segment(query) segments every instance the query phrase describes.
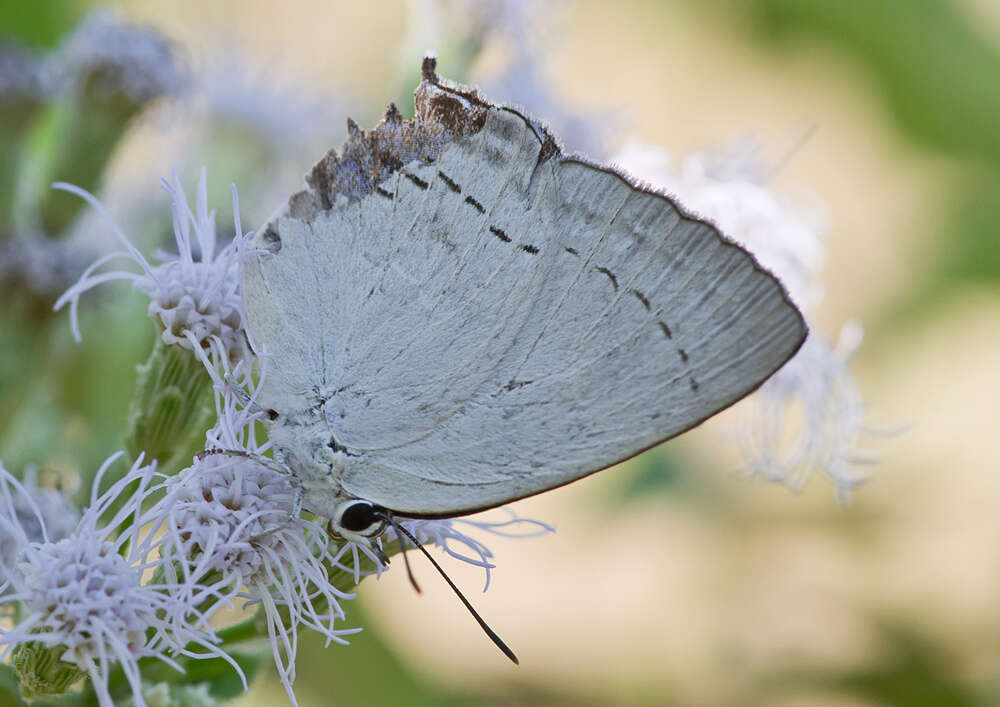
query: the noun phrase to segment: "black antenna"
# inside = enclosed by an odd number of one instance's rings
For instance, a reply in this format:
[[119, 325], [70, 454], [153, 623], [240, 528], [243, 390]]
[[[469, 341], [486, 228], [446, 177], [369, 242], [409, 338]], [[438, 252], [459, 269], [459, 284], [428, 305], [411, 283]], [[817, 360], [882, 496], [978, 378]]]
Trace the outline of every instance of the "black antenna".
[[[401, 527], [392, 517], [387, 514], [386, 517], [396, 533], [399, 541], [404, 563], [409, 580], [416, 593], [421, 594], [421, 589], [416, 580], [408, 560], [406, 543], [401, 532]], [[423, 548], [414, 539], [414, 543], [419, 547]], [[407, 532], [407, 536], [412, 537]]]
[[405, 543], [402, 536], [408, 538], [427, 558], [448, 584], [480, 626], [487, 635], [494, 643], [515, 665], [520, 664], [514, 653], [506, 644], [489, 626], [423, 545], [390, 514], [386, 512], [383, 516], [396, 532], [398, 536], [411, 583], [419, 594], [420, 590], [412, 574], [405, 552]]

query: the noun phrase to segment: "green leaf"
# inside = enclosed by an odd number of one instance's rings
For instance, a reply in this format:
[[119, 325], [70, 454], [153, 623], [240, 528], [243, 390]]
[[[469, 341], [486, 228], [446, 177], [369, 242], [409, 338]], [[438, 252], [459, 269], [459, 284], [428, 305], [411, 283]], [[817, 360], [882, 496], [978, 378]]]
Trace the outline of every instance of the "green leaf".
[[629, 477], [623, 490], [621, 500], [625, 502], [646, 498], [652, 494], [674, 494], [680, 492], [684, 484], [684, 467], [682, 459], [670, 449], [661, 448], [644, 453], [637, 458], [630, 464]]
[[32, 2], [8, 2], [0, 3], [0, 38], [14, 38], [22, 42], [38, 47], [52, 47], [57, 43], [61, 36], [72, 28], [92, 3], [73, 0], [36, 0]]
[[12, 668], [8, 665], [4, 664], [0, 664], [0, 704], [7, 705], [20, 705], [25, 704], [21, 698], [19, 682]]
[[1000, 170], [986, 169], [969, 169], [956, 183], [950, 197], [940, 197], [940, 206], [947, 214], [941, 231], [936, 238], [928, 240], [919, 258], [910, 268], [919, 274], [912, 278], [913, 285], [886, 314], [884, 320], [888, 326], [896, 326], [902, 323], [919, 321], [939, 307], [946, 306], [948, 298], [970, 287], [996, 288], [1000, 281], [1000, 211], [996, 207], [1000, 193]]
[[930, 147], [975, 160], [986, 160], [1000, 166], [1000, 131], [996, 130], [1000, 109], [1000, 51], [968, 23], [954, 2], [943, 0], [841, 0], [834, 2], [811, 0], [752, 0], [738, 7], [749, 9], [751, 16], [772, 40], [805, 37], [824, 41], [858, 63], [877, 85], [877, 94], [885, 99], [893, 117], [906, 134]]
[[[244, 691], [242, 682], [231, 665], [222, 658], [188, 661], [186, 668], [187, 672], [178, 679], [172, 679], [173, 684], [194, 684], [204, 682], [208, 683], [210, 693], [217, 698], [223, 699], [242, 695]], [[231, 655], [245, 673], [248, 685], [252, 683], [264, 660], [263, 653], [237, 653]]]
[[[972, 707], [997, 703], [971, 687], [956, 666], [949, 665], [940, 648], [910, 628], [887, 621], [876, 620], [876, 627], [881, 629], [883, 639], [890, 648], [888, 657], [880, 661], [870, 661], [855, 670], [837, 671], [790, 670], [770, 683], [784, 688], [797, 687], [820, 688], [834, 695], [850, 696], [866, 704], [895, 705], [910, 707]], [[773, 703], [765, 688], [763, 704]]]

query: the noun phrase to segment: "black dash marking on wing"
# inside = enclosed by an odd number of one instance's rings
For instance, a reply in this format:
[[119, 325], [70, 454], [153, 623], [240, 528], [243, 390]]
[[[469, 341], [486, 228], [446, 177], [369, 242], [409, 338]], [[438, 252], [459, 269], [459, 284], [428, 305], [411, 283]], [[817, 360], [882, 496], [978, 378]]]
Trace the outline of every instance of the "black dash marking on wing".
[[438, 175], [448, 186], [453, 192], [457, 193], [461, 193], [461, 187], [449, 177], [439, 170]]
[[273, 421], [279, 417], [279, 413], [275, 410], [269, 408], [266, 412], [269, 419]]
[[475, 199], [471, 196], [466, 196], [465, 203], [469, 204], [479, 211], [480, 214], [484, 213], [484, 207]]
[[684, 349], [678, 348], [678, 352], [682, 361], [685, 363], [687, 363], [689, 359], [688, 355]]
[[564, 249], [566, 252], [578, 257], [579, 257], [579, 253], [576, 249], [569, 247], [565, 247]]
[[404, 176], [406, 177], [418, 187], [423, 190], [429, 189], [429, 184], [425, 181], [415, 175], [408, 172], [403, 172]]
[[491, 397], [495, 398], [505, 391], [513, 391], [523, 387], [532, 383], [533, 381], [529, 380], [521, 381], [511, 379], [508, 383], [504, 385], [502, 389], [496, 393], [494, 393]]
[[394, 200], [394, 195], [390, 192], [379, 186], [375, 190], [378, 194], [390, 200]]
[[669, 339], [672, 339], [672, 334], [670, 329], [666, 323], [659, 319], [658, 323], [665, 336]]
[[540, 251], [536, 246], [528, 244], [522, 244], [518, 247], [522, 250], [530, 254], [536, 254]]
[[615, 292], [617, 292], [619, 288], [618, 282], [616, 276], [607, 268], [599, 266], [595, 266], [595, 270], [604, 274], [609, 278], [613, 286]]
[[697, 392], [699, 389], [699, 385], [697, 381], [692, 377], [689, 377], [689, 382], [691, 389], [693, 392]]
[[647, 297], [640, 291], [636, 289], [632, 289], [631, 291], [635, 296], [643, 305], [647, 310], [650, 310], [650, 303]]
[[491, 225], [488, 229], [502, 241], [507, 243], [511, 242], [511, 238], [507, 236], [504, 231], [496, 227]]

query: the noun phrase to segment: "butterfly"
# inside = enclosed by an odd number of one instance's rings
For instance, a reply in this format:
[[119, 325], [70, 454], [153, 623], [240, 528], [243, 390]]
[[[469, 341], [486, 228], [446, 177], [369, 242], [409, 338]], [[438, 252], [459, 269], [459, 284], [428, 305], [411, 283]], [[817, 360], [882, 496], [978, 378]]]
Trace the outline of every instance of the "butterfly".
[[406, 121], [393, 105], [371, 132], [348, 121], [348, 138], [340, 154], [331, 150], [306, 176], [307, 185], [253, 237], [260, 254], [246, 264], [243, 282], [249, 330], [271, 356], [259, 400], [277, 458], [294, 474], [309, 509], [329, 519], [332, 532], [368, 546], [396, 517], [435, 518], [473, 513], [554, 488], [602, 470], [690, 429], [750, 393], [794, 355], [807, 334], [803, 318], [778, 280], [710, 223], [690, 215], [670, 196], [637, 184], [623, 172], [568, 153], [542, 123], [515, 108], [490, 102], [474, 90], [439, 78], [433, 58], [425, 58], [415, 97], [415, 118]]

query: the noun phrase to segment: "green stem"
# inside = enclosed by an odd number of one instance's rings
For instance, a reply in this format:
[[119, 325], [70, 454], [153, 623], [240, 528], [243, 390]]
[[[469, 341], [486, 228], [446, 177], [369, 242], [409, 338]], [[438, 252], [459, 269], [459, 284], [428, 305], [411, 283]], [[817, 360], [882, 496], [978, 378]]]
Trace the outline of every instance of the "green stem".
[[218, 637], [222, 640], [222, 645], [231, 645], [255, 639], [262, 637], [258, 629], [259, 625], [257, 619], [253, 617], [228, 627], [217, 632]]
[[51, 183], [57, 181], [68, 182], [94, 193], [100, 187], [106, 167], [132, 118], [144, 107], [121, 93], [104, 94], [100, 92], [80, 89], [67, 99], [58, 100], [51, 106], [41, 129], [46, 132], [40, 141], [44, 146], [44, 163], [40, 165], [36, 183], [39, 215], [44, 231], [52, 236], [60, 236], [64, 234], [85, 203], [77, 196], [51, 188]]

